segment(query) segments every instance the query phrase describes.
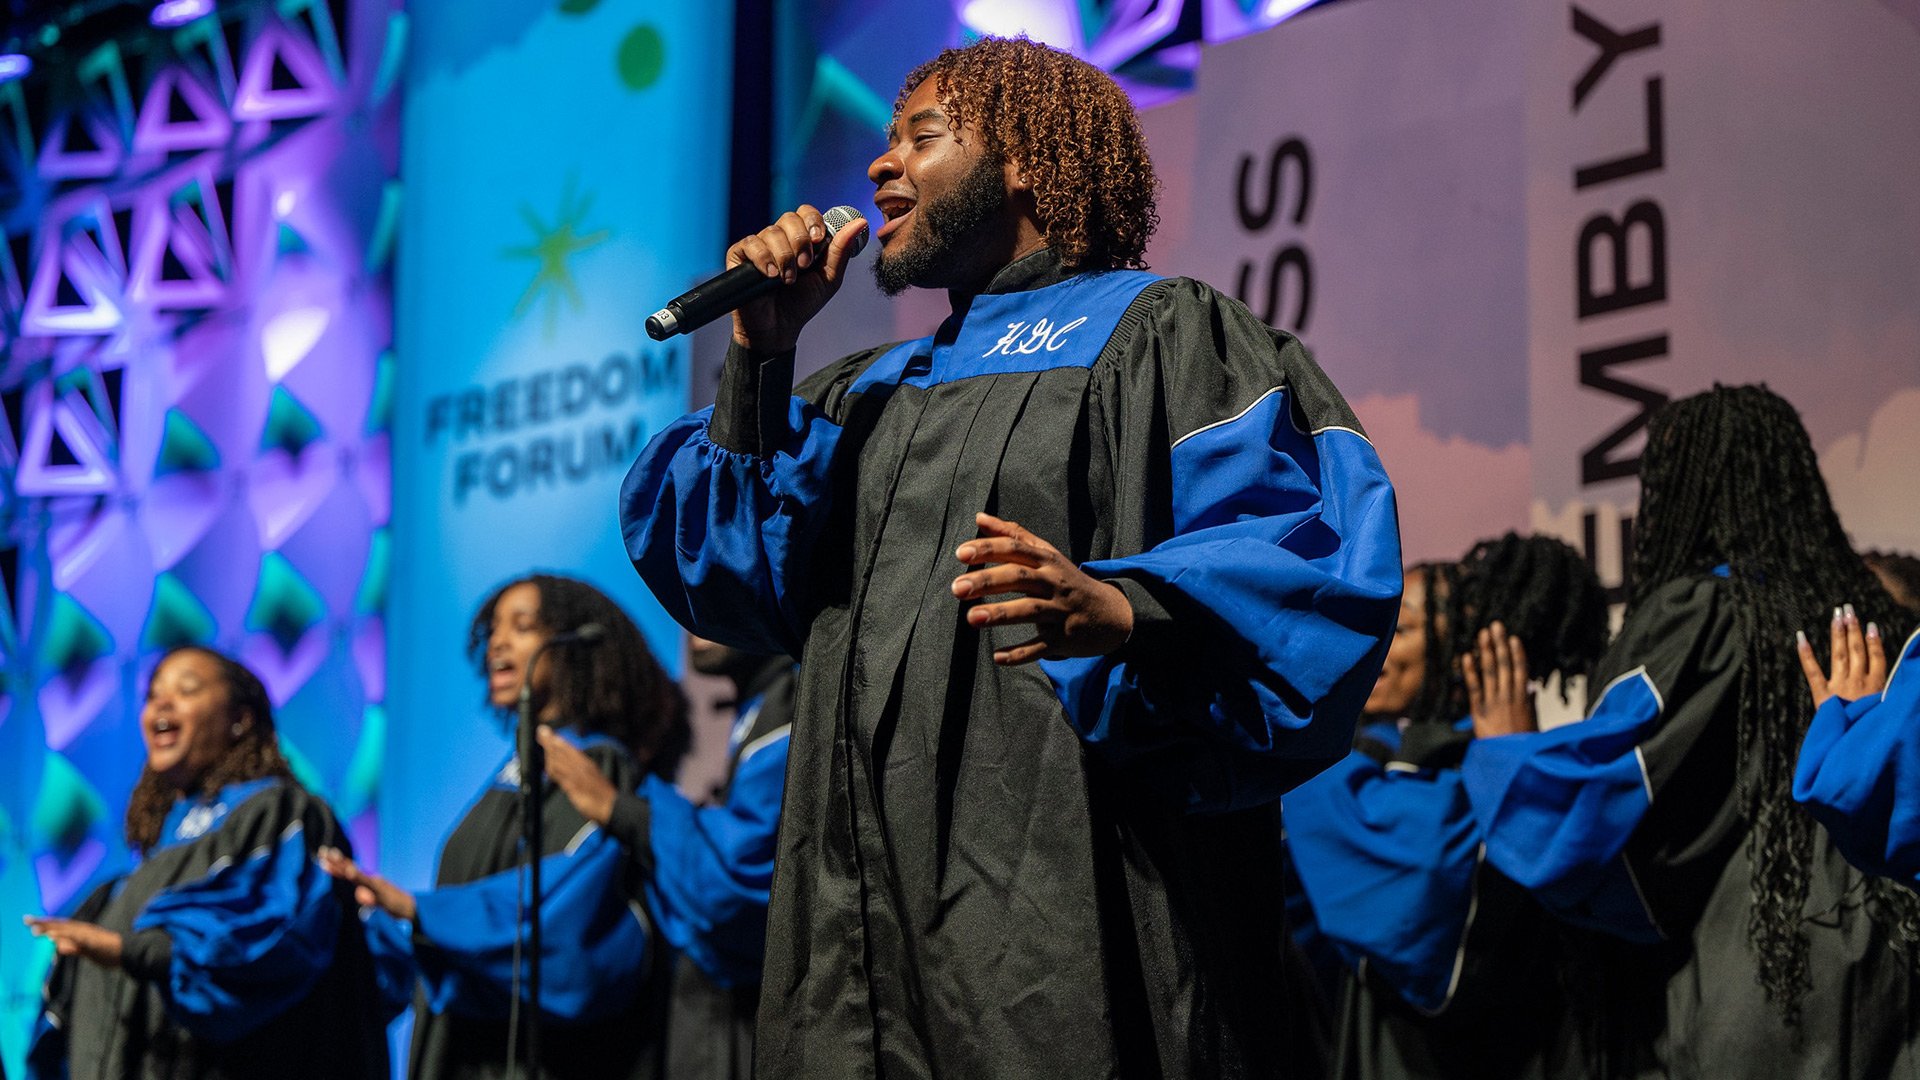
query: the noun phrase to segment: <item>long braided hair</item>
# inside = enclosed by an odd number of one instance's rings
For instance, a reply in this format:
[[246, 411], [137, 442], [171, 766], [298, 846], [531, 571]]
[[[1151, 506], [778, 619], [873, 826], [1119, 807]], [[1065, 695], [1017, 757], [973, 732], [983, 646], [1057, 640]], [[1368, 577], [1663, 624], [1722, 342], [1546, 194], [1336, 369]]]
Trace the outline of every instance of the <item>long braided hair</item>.
[[[1753, 901], [1747, 929], [1764, 990], [1790, 1023], [1798, 1023], [1800, 1002], [1811, 985], [1808, 940], [1802, 926], [1809, 889], [1814, 822], [1790, 797], [1797, 752], [1812, 714], [1811, 699], [1793, 651], [1796, 631], [1825, 644], [1836, 603], [1853, 602], [1863, 622], [1873, 620], [1896, 641], [1904, 637], [1914, 615], [1899, 608], [1852, 548], [1834, 510], [1810, 440], [1794, 407], [1764, 386], [1717, 386], [1711, 391], [1671, 402], [1652, 417], [1641, 465], [1641, 494], [1629, 616], [1668, 582], [1727, 567], [1727, 585], [1746, 648], [1738, 689], [1738, 797], [1750, 828], [1747, 839]], [[1870, 909], [1891, 922], [1911, 925], [1916, 901], [1888, 883], [1869, 878]]]

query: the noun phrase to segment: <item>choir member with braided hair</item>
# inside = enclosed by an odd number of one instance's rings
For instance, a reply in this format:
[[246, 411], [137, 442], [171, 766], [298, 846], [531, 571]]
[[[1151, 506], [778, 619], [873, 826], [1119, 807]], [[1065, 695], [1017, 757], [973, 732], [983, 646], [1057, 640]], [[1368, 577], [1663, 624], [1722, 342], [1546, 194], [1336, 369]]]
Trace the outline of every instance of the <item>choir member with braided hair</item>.
[[1792, 406], [1762, 386], [1722, 387], [1668, 404], [1648, 424], [1630, 604], [1623, 629], [1594, 675], [1600, 691], [1586, 721], [1547, 731], [1479, 740], [1468, 752], [1463, 775], [1486, 838], [1487, 860], [1565, 920], [1609, 937], [1590, 951], [1595, 1061], [1604, 1076], [1877, 1077], [1917, 1068], [1913, 952], [1897, 931], [1915, 910], [1913, 896], [1851, 868], [1791, 793], [1796, 756], [1813, 709], [1790, 648], [1798, 632], [1825, 643], [1836, 599], [1855, 596], [1861, 619], [1904, 633], [1912, 614], [1900, 611], [1850, 546], [1834, 511], [1809, 438]]

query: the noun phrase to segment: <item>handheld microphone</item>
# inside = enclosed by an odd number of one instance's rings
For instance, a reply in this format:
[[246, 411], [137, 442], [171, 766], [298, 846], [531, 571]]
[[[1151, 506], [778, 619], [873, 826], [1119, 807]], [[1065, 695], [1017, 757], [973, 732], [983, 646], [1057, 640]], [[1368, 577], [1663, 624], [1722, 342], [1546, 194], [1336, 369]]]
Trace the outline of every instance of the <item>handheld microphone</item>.
[[[696, 330], [783, 283], [780, 278], [767, 276], [762, 268], [743, 262], [702, 283], [666, 304], [663, 308], [647, 318], [645, 324], [648, 335], [657, 341]], [[864, 219], [861, 213], [852, 206], [839, 206], [823, 213], [828, 243], [843, 229]], [[855, 256], [863, 249], [867, 236], [863, 233], [853, 243], [849, 256]]]

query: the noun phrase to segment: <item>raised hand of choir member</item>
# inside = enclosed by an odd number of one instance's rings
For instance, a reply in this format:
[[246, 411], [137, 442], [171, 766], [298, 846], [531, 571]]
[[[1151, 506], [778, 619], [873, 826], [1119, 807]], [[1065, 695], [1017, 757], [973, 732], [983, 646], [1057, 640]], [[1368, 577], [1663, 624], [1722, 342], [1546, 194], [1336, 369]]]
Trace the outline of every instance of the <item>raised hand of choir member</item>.
[[1474, 736], [1482, 738], [1539, 730], [1525, 644], [1518, 635], [1510, 635], [1502, 622], [1497, 620], [1478, 631], [1473, 646], [1460, 655], [1461, 674], [1466, 689]]
[[[524, 682], [548, 749], [551, 784], [542, 788], [541, 988], [537, 1011], [528, 999], [524, 902], [524, 826], [519, 758], [510, 751], [490, 773], [439, 853], [434, 887], [414, 892], [363, 869], [341, 852], [324, 856], [326, 870], [352, 885], [362, 906], [389, 1001], [415, 1000], [410, 1075], [417, 1080], [476, 1080], [501, 1076], [530, 1033], [523, 1025], [539, 1024], [543, 1077], [621, 1080], [661, 1075], [667, 949], [647, 908], [645, 860], [632, 859], [609, 819], [579, 811], [569, 796], [595, 777], [593, 806], [606, 806], [606, 792], [633, 792], [647, 776], [671, 777], [688, 740], [684, 703], [630, 618], [602, 592], [576, 579], [537, 574], [505, 584], [485, 601], [469, 627], [468, 654], [486, 688], [484, 701], [506, 724], [514, 717]], [[596, 623], [601, 633], [582, 640], [575, 632]]]
[[312, 856], [324, 847], [349, 847], [332, 810], [295, 780], [278, 744], [270, 699], [257, 676], [239, 663], [206, 647], [186, 646], [166, 653], [153, 670], [139, 722], [147, 758], [128, 805], [125, 838], [139, 860], [126, 876], [99, 886], [71, 918], [26, 917], [32, 932], [53, 942], [58, 958], [45, 992], [45, 1011], [28, 1056], [38, 1076], [381, 1078], [388, 1074], [384, 1016], [378, 1011], [367, 947], [349, 892], [321, 873]]
[[1920, 631], [1909, 638], [1890, 668], [1880, 627], [1869, 621], [1863, 629], [1851, 603], [1834, 610], [1827, 664], [1823, 666], [1803, 632], [1794, 646], [1815, 710], [1800, 748], [1792, 795], [1823, 826], [1834, 845], [1857, 868], [1920, 891]]

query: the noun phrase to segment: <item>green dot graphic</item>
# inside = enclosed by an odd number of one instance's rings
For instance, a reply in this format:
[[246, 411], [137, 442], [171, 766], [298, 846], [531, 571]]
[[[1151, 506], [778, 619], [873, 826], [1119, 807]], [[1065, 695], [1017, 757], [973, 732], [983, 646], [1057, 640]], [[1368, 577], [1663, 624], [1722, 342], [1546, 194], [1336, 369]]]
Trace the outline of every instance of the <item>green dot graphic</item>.
[[630, 31], [619, 44], [616, 61], [621, 80], [632, 90], [644, 90], [658, 80], [664, 67], [666, 49], [662, 36], [652, 26], [641, 24]]

